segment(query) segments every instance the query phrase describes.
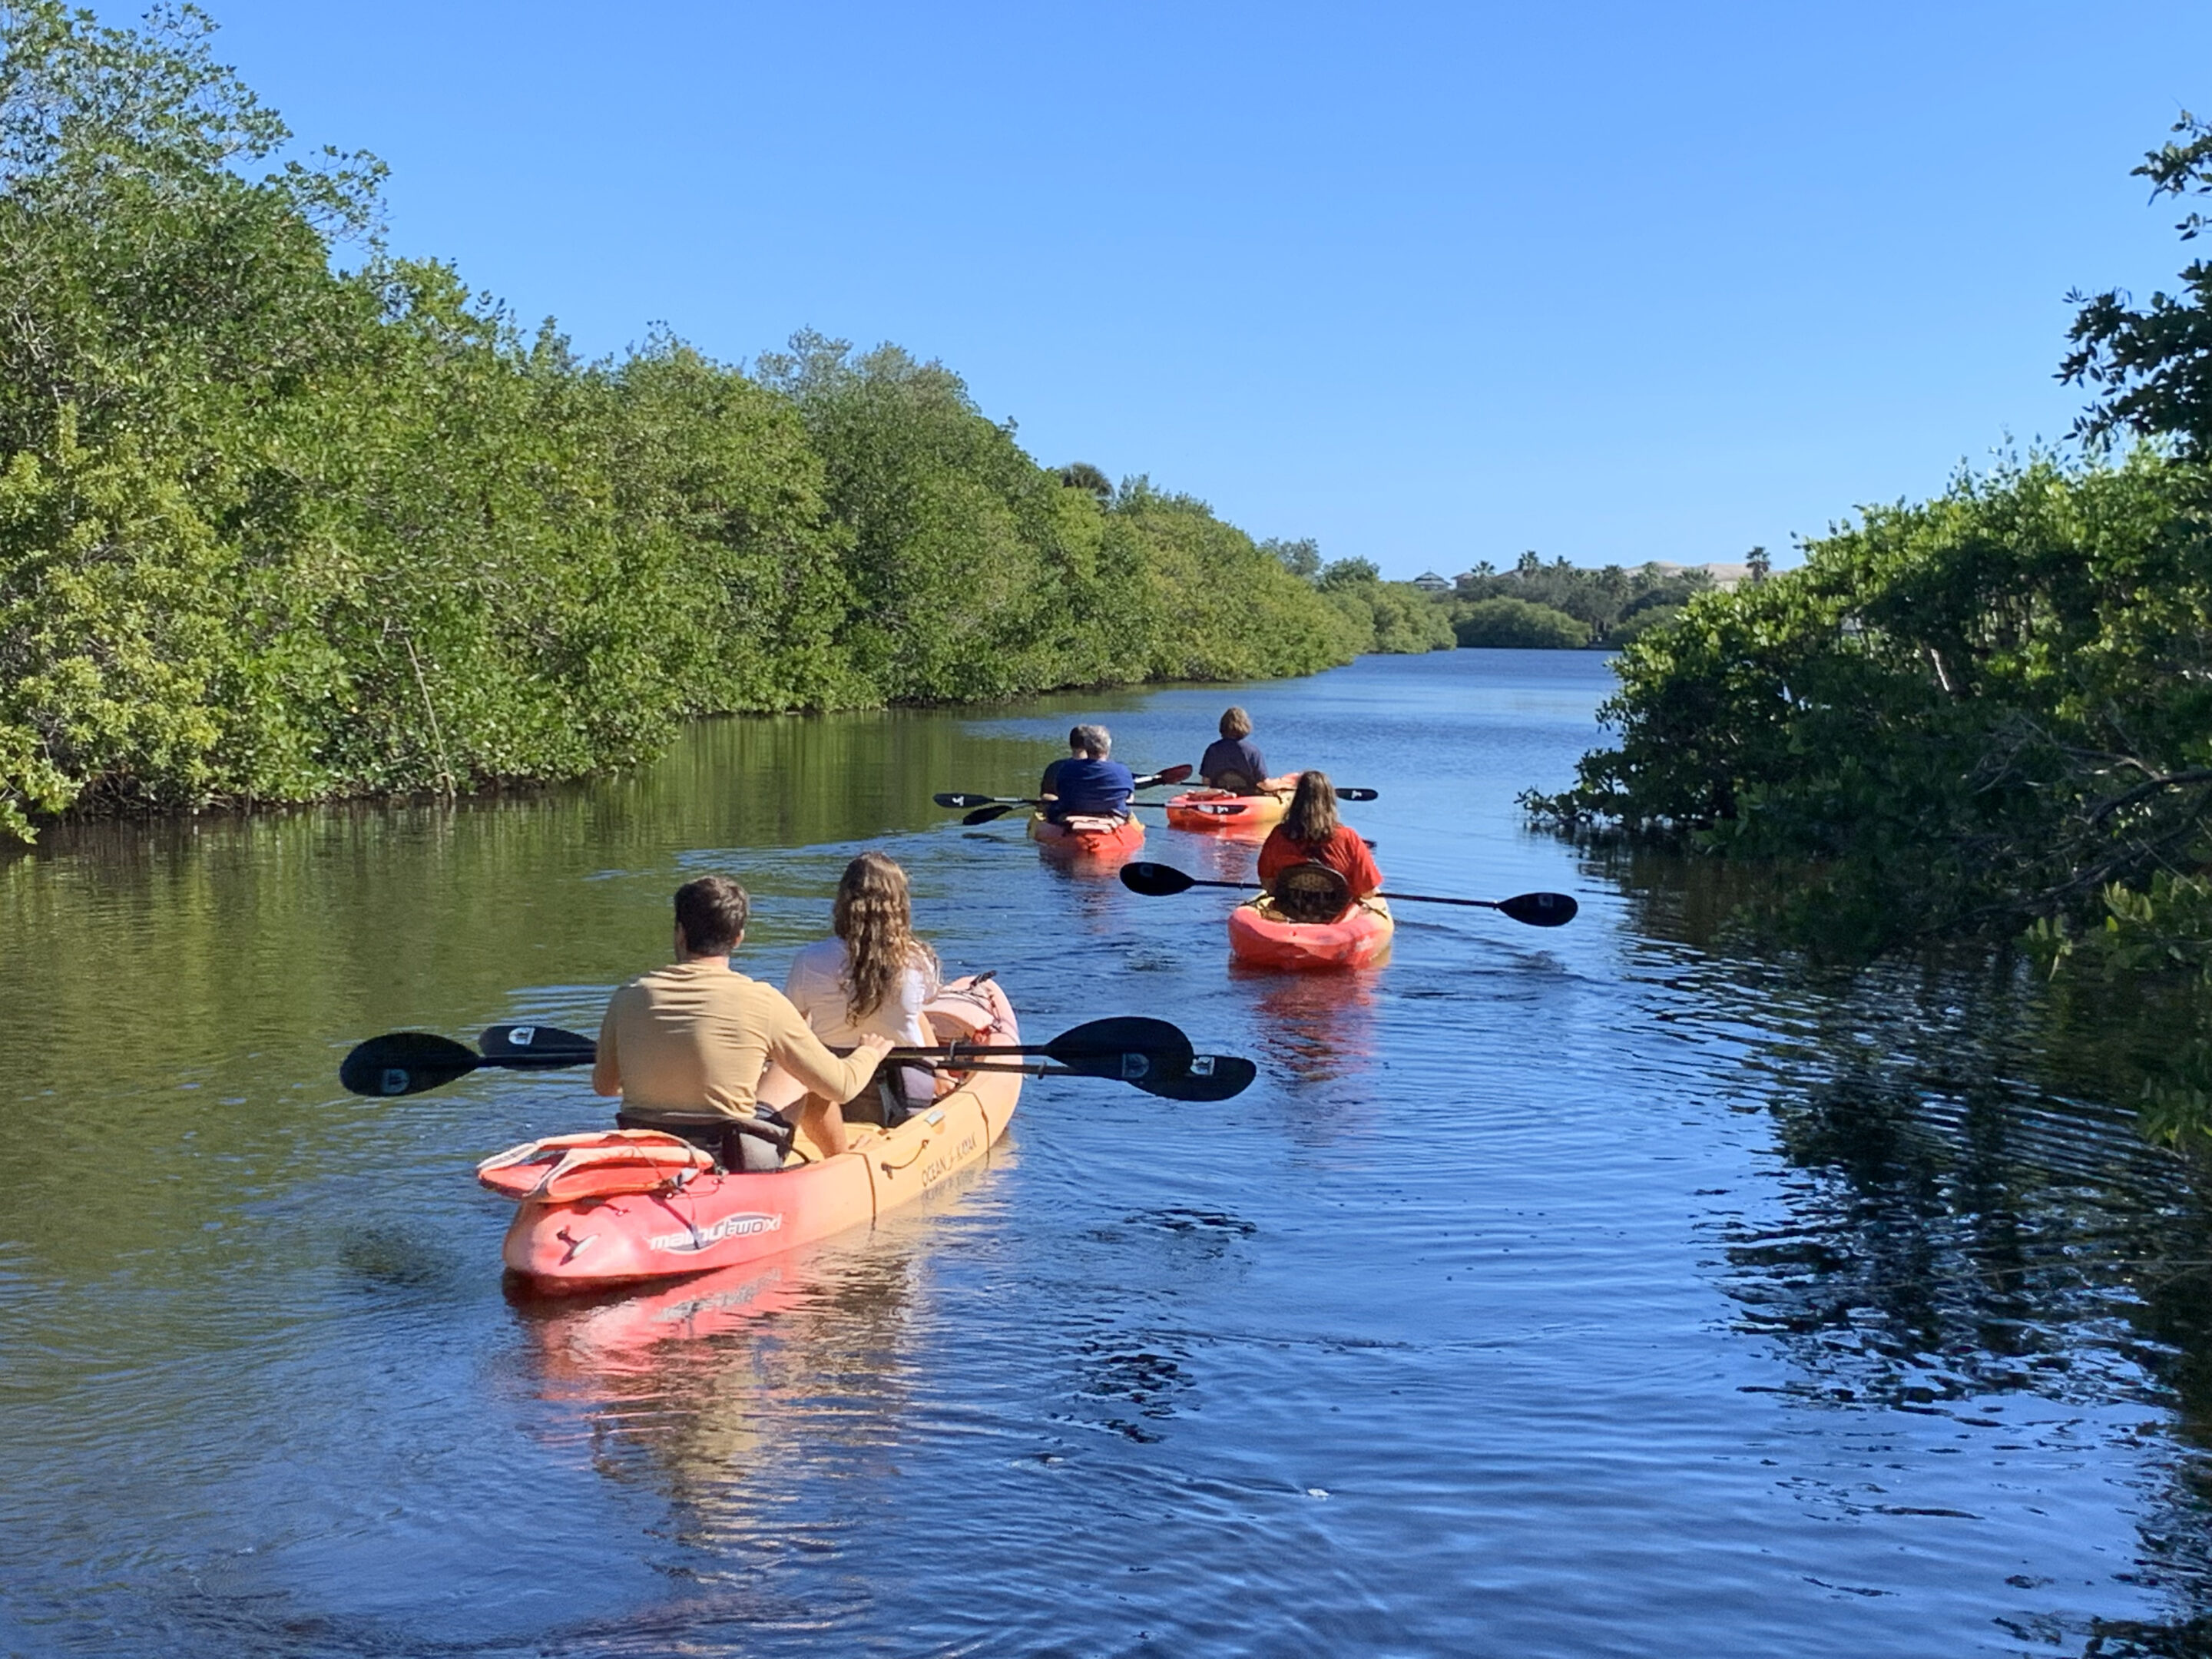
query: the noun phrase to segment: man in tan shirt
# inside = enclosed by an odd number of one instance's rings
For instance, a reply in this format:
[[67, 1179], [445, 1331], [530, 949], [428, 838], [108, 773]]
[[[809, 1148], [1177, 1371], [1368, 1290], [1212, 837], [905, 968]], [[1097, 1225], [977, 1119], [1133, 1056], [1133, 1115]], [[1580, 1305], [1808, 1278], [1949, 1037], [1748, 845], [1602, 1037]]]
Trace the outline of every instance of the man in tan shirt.
[[810, 1091], [799, 1113], [799, 1127], [827, 1155], [846, 1151], [847, 1140], [840, 1104], [866, 1088], [890, 1042], [881, 1036], [864, 1036], [848, 1059], [830, 1054], [782, 992], [735, 972], [728, 958], [743, 939], [750, 902], [743, 888], [726, 877], [710, 876], [688, 883], [675, 894], [674, 964], [643, 975], [617, 989], [611, 999], [599, 1038], [592, 1085], [597, 1094], [623, 1097], [623, 1115], [649, 1124], [656, 1115], [696, 1123], [704, 1115], [741, 1121], [754, 1116], [757, 1088], [765, 1066], [773, 1060]]

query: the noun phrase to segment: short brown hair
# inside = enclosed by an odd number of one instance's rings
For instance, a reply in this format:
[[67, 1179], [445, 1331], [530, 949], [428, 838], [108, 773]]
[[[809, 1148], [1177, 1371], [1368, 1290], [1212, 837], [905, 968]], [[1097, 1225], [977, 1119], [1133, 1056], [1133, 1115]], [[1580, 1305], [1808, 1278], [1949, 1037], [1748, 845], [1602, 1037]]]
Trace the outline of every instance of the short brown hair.
[[683, 932], [687, 952], [695, 956], [732, 951], [744, 930], [749, 918], [750, 901], [744, 888], [727, 877], [716, 875], [700, 878], [680, 886], [674, 896], [675, 921]]
[[1237, 739], [1250, 735], [1253, 730], [1253, 724], [1247, 712], [1239, 706], [1231, 706], [1220, 717], [1218, 729], [1220, 736], [1226, 739]]

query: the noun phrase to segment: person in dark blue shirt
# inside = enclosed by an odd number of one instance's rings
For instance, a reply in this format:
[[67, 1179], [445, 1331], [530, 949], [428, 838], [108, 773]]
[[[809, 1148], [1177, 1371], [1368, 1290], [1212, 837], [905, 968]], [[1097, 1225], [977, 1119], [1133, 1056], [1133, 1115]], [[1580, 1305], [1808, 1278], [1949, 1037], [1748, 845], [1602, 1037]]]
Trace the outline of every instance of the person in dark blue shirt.
[[1039, 792], [1045, 799], [1044, 814], [1050, 822], [1061, 823], [1072, 815], [1127, 818], [1135, 779], [1128, 768], [1110, 759], [1110, 733], [1100, 725], [1079, 725], [1070, 732], [1070, 757], [1053, 762], [1047, 769]]
[[1232, 706], [1224, 712], [1219, 722], [1219, 738], [1206, 748], [1198, 770], [1206, 787], [1242, 795], [1261, 793], [1269, 780], [1264, 759], [1257, 747], [1249, 740], [1253, 727], [1249, 714], [1240, 707]]

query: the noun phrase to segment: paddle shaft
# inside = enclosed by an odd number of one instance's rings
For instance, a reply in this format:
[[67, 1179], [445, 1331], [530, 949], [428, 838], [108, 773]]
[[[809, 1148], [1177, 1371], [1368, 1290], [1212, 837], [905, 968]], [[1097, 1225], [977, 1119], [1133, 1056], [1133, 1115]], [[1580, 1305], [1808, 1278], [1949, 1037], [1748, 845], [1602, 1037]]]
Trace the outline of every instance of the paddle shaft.
[[[1504, 902], [1382, 891], [1366, 896], [1402, 902], [1431, 902], [1474, 908], [1500, 908]], [[1186, 877], [1189, 885], [1195, 887], [1211, 887], [1248, 891], [1267, 891], [1264, 884], [1222, 881]]]
[[[893, 1047], [883, 1058], [886, 1060], [952, 1060], [983, 1055], [1057, 1055], [1054, 1044], [953, 1043], [939, 1045]], [[553, 1051], [542, 1055], [477, 1056], [477, 1068], [542, 1070], [595, 1064], [596, 1044], [585, 1048]], [[855, 1052], [852, 1048], [832, 1047], [830, 1051], [842, 1057]]]
[[[1042, 805], [1042, 801], [1035, 798], [1019, 798], [979, 795], [963, 792], [947, 792], [933, 798], [938, 805], [956, 810], [994, 805], [1017, 806]], [[1156, 773], [1133, 777], [1132, 789], [1141, 789], [1179, 783], [1188, 779], [1193, 769], [1187, 765], [1180, 765]]]

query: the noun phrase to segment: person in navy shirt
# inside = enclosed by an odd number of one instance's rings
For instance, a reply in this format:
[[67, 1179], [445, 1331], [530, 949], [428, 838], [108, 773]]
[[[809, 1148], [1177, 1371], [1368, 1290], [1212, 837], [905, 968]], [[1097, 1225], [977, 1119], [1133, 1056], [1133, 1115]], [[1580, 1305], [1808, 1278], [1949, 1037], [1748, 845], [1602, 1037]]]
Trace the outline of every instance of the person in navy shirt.
[[1045, 798], [1044, 815], [1050, 822], [1061, 823], [1072, 815], [1126, 818], [1134, 787], [1134, 776], [1127, 767], [1109, 759], [1111, 735], [1100, 725], [1079, 725], [1069, 732], [1071, 756], [1054, 762], [1046, 769], [1039, 793]]
[[1232, 706], [1224, 712], [1218, 723], [1219, 738], [1206, 748], [1198, 770], [1207, 787], [1242, 795], [1262, 793], [1268, 781], [1265, 761], [1257, 747], [1249, 740], [1253, 727], [1249, 714], [1240, 707]]

